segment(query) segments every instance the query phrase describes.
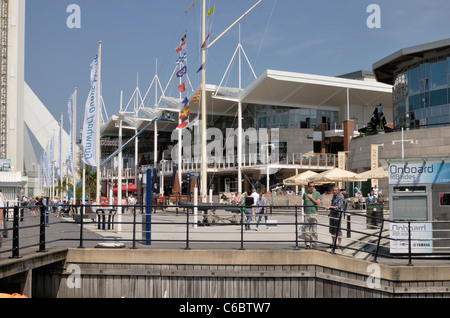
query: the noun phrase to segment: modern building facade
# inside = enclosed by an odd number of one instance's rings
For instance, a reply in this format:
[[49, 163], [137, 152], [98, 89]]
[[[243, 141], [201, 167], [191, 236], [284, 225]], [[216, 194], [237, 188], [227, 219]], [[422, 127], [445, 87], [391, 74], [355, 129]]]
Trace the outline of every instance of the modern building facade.
[[[450, 102], [450, 39], [437, 41], [402, 49], [388, 56], [373, 64], [373, 72], [378, 82], [393, 85], [392, 104], [394, 132], [354, 138], [350, 144], [348, 164], [350, 170], [358, 173], [371, 169], [372, 165], [371, 159], [375, 151], [377, 156], [377, 165], [388, 167], [390, 160], [429, 160], [437, 158], [441, 160], [449, 160], [450, 148], [448, 141], [450, 137], [450, 122], [449, 118]], [[389, 193], [388, 180], [382, 180], [378, 185], [387, 196]]]
[[[256, 187], [265, 189], [267, 181], [267, 162], [269, 162], [270, 186], [281, 184], [284, 179], [309, 169], [319, 171], [338, 166], [338, 154], [347, 151], [350, 138], [356, 134], [358, 129], [365, 126], [371, 117], [376, 105], [382, 104], [388, 116], [388, 121], [392, 122], [392, 86], [375, 81], [371, 72], [356, 72], [337, 77], [322, 76], [290, 72], [267, 70], [245, 89], [240, 89], [207, 85], [208, 145], [208, 182], [215, 193], [244, 191]], [[199, 174], [201, 153], [198, 126], [181, 130], [175, 129], [180, 122], [179, 114], [185, 106], [180, 99], [163, 96], [156, 107], [149, 109], [141, 108], [135, 118], [145, 118], [145, 113], [154, 115], [162, 111], [172, 112], [175, 122], [158, 122], [155, 135], [155, 126], [148, 128], [145, 139], [139, 137], [139, 148], [146, 144], [147, 151], [139, 151], [139, 157], [134, 156], [132, 144], [124, 157], [130, 168], [145, 161], [150, 167], [156, 165], [159, 172], [163, 161], [167, 185], [171, 185], [175, 169], [179, 176], [179, 180], [184, 180], [188, 172]], [[113, 115], [109, 122], [104, 124], [102, 132], [113, 144], [118, 135], [118, 117]], [[191, 101], [188, 119], [191, 122], [200, 117], [200, 104]], [[111, 163], [102, 174], [105, 179], [115, 174], [107, 171], [118, 166]], [[124, 131], [126, 141], [136, 133], [132, 130]], [[147, 122], [143, 121], [136, 126], [138, 131], [146, 126]], [[183, 141], [179, 152], [179, 132]], [[266, 148], [273, 144], [268, 154]], [[195, 89], [189, 99], [195, 94]]]
[[395, 129], [402, 127], [406, 129], [427, 128], [450, 125], [449, 115], [450, 81], [450, 38], [408, 48], [402, 49], [377, 62], [373, 66], [377, 80], [394, 86], [393, 94], [394, 116]]

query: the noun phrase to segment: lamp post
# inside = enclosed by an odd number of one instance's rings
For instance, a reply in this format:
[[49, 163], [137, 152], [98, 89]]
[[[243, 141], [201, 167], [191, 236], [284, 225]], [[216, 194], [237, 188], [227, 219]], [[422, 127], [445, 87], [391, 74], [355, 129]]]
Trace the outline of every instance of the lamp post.
[[125, 118], [125, 115], [122, 109], [123, 93], [123, 91], [121, 91], [120, 100], [119, 123], [119, 134], [118, 147], [119, 151], [118, 156], [118, 175], [117, 198], [117, 202], [118, 208], [117, 206], [118, 224], [118, 231], [121, 231], [122, 211], [122, 207], [120, 206], [122, 203], [122, 172], [123, 168], [122, 145], [122, 122]]
[[[201, 134], [202, 158], [201, 163], [201, 196], [202, 202], [207, 202], [207, 166], [206, 143], [207, 116], [206, 107], [206, 69], [204, 66], [201, 72], [201, 113], [202, 117]], [[215, 39], [210, 43], [203, 48], [201, 52], [201, 65], [206, 65], [206, 54], [208, 49], [242, 19], [248, 15], [262, 0], [260, 0], [248, 10], [224, 31]], [[202, 43], [205, 43], [206, 37], [206, 1], [204, 0], [202, 2], [202, 36], [201, 34]], [[190, 10], [197, 1], [196, 0], [186, 12]], [[240, 177], [240, 170], [239, 175]]]
[[410, 139], [405, 140], [404, 137], [404, 130], [402, 126], [401, 131], [401, 140], [394, 140], [392, 141], [392, 145], [395, 145], [395, 143], [400, 142], [401, 142], [402, 159], [404, 159], [404, 142], [411, 142], [409, 143], [414, 144], [418, 140]]
[[267, 192], [271, 191], [270, 190], [269, 185], [270, 176], [269, 178], [269, 148], [274, 149], [275, 145], [273, 144], [265, 144], [261, 146], [261, 150], [262, 149], [266, 148], [266, 184]]

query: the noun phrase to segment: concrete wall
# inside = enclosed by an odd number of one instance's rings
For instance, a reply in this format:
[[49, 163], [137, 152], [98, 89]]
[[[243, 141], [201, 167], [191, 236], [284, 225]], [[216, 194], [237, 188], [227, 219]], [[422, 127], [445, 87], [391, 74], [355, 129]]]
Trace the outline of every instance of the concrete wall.
[[[348, 161], [348, 169], [358, 173], [370, 169], [370, 153], [372, 144], [383, 144], [379, 149], [379, 157], [380, 161], [379, 165], [381, 165], [383, 159], [398, 159], [402, 157], [401, 131], [391, 133], [381, 134], [353, 139], [350, 144], [350, 149]], [[450, 145], [449, 141], [450, 135], [450, 127], [441, 127], [437, 128], [420, 129], [404, 131], [403, 139], [408, 141], [404, 141], [404, 158], [450, 157]], [[412, 144], [409, 140], [414, 140]], [[391, 142], [395, 141], [394, 146]]]

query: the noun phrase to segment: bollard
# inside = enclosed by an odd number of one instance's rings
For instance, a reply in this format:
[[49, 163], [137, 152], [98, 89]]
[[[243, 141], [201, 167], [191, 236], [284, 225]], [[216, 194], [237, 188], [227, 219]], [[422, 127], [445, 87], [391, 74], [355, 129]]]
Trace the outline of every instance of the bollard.
[[39, 229], [40, 227], [39, 244], [39, 250], [36, 252], [45, 252], [46, 250], [46, 245], [45, 247], [46, 241], [45, 237], [46, 217], [46, 210], [45, 206], [41, 206], [40, 209], [40, 224]]

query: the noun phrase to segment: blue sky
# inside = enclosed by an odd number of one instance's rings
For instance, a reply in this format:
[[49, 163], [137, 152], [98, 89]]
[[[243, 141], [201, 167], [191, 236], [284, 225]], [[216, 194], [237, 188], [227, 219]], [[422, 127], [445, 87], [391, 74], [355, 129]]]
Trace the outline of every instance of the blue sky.
[[[196, 72], [200, 64], [200, 26], [201, 0], [196, 5], [187, 15], [185, 11], [194, 0], [28, 0], [26, 4], [26, 31], [25, 80], [57, 119], [64, 113], [65, 128], [68, 132], [67, 102], [75, 87], [78, 87], [77, 128], [81, 128], [85, 102], [89, 88], [89, 66], [98, 49], [98, 41], [102, 41], [102, 70], [103, 96], [109, 116], [118, 113], [121, 89], [125, 106], [136, 88], [138, 73], [141, 93], [145, 93], [156, 73], [156, 60], [158, 65], [158, 75], [164, 88], [169, 83], [178, 55], [174, 50], [187, 29], [188, 75], [195, 89], [200, 83], [200, 73]], [[427, 1], [405, 0], [388, 1], [384, 0], [320, 0], [316, 1], [290, 0], [263, 0], [241, 23], [241, 42], [257, 76], [269, 69], [331, 76], [335, 76], [363, 69], [371, 71], [373, 63], [402, 48], [448, 38], [450, 33], [450, 0], [431, 0]], [[239, 33], [237, 25], [208, 50], [207, 81], [211, 84], [219, 84], [238, 43]], [[254, 4], [257, 0], [206, 0], [208, 9], [215, 3], [215, 13], [207, 20], [212, 41], [242, 14]], [[80, 6], [81, 28], [68, 28], [66, 19], [72, 14], [65, 11], [71, 3]], [[380, 6], [381, 28], [369, 28], [366, 22], [371, 13], [366, 10], [371, 3]], [[233, 67], [227, 82], [227, 86], [237, 86], [237, 67]], [[244, 64], [243, 87], [253, 80]], [[166, 95], [176, 95], [176, 86], [170, 84]]]

